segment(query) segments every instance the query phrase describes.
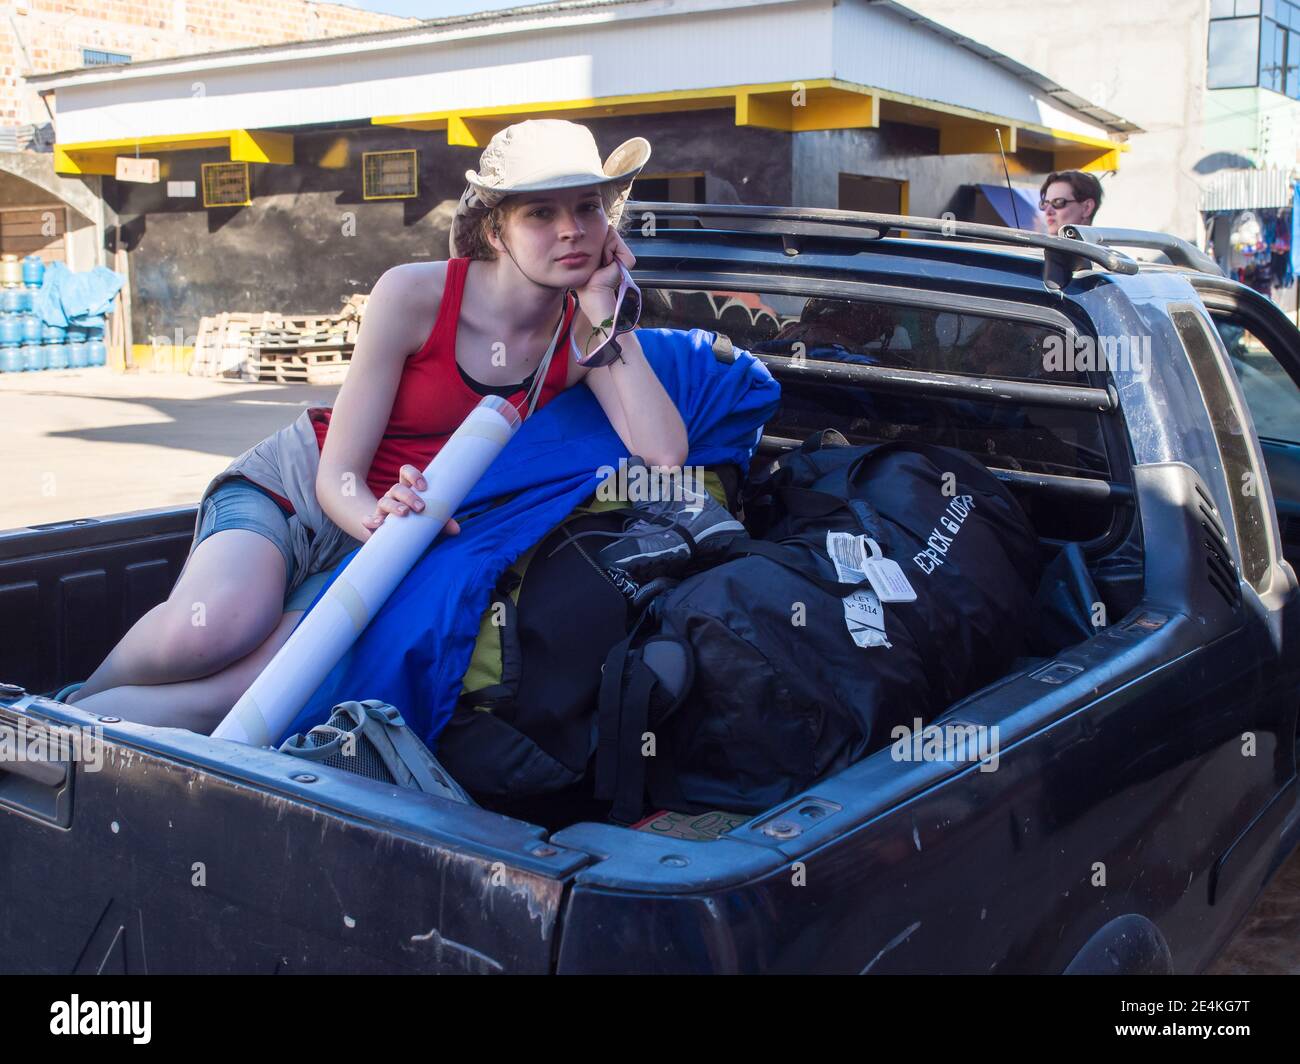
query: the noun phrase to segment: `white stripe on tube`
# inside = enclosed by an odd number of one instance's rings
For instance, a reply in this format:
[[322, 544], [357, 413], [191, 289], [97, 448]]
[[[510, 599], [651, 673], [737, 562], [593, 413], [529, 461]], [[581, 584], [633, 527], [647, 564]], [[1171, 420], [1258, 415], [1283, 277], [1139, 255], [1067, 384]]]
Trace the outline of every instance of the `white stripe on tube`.
[[426, 489], [418, 493], [425, 503], [425, 510], [388, 518], [375, 530], [214, 732], [212, 736], [262, 746], [273, 744], [433, 540], [521, 424], [516, 408], [498, 396], [485, 396], [424, 470]]

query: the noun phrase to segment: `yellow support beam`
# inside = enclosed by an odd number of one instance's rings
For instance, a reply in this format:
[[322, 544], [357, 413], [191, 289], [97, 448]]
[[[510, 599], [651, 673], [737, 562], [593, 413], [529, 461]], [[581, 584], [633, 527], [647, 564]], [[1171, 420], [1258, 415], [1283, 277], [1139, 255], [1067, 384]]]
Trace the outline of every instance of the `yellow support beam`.
[[1012, 157], [1019, 147], [1051, 152], [1095, 151], [1088, 165], [1102, 165], [1115, 157], [1102, 158], [1104, 153], [1128, 151], [1125, 143], [1021, 121], [1014, 121], [989, 113], [831, 78], [724, 86], [626, 95], [508, 104], [476, 108], [374, 116], [371, 124], [429, 132], [446, 132], [449, 144], [481, 148], [500, 127], [531, 118], [556, 117], [570, 120], [732, 108], [737, 125], [791, 132], [822, 129], [877, 128], [882, 119], [939, 129], [942, 154], [998, 152], [996, 129], [1003, 133], [1003, 149]]
[[879, 99], [872, 93], [845, 91], [834, 87], [793, 81], [781, 90], [760, 92], [740, 91], [735, 95], [735, 121], [737, 126], [750, 126], [792, 132], [854, 128], [876, 128], [879, 124]]
[[70, 175], [114, 175], [116, 171], [115, 156], [90, 153], [78, 153], [74, 155], [56, 145], [54, 149], [55, 173]]
[[449, 144], [481, 147], [498, 128], [530, 118], [559, 117], [576, 120], [624, 115], [670, 113], [739, 107], [744, 124], [776, 123], [773, 127], [792, 131], [837, 128], [873, 128], [879, 124], [879, 100], [874, 92], [834, 79], [812, 79], [802, 82], [784, 82], [538, 102], [524, 104], [374, 116], [371, 124], [429, 132], [446, 130]]
[[[968, 154], [998, 154], [1000, 150], [1009, 155], [1014, 154], [1017, 149], [1016, 127], [1008, 124], [988, 123], [948, 118], [940, 126], [939, 155]], [[1001, 135], [1001, 145], [998, 140], [999, 131]]]
[[252, 162], [283, 165], [292, 165], [294, 161], [294, 139], [292, 134], [277, 132], [251, 130], [236, 130], [231, 133], [229, 142], [230, 161]]
[[485, 147], [494, 134], [511, 123], [456, 116], [451, 116], [446, 119], [447, 141], [450, 146]]
[[770, 93], [757, 93], [739, 92], [735, 98], [735, 125], [746, 126], [783, 131], [790, 131], [792, 127], [791, 105], [785, 98], [783, 93], [780, 97]]
[[257, 130], [227, 130], [201, 133], [160, 135], [89, 142], [55, 144], [55, 172], [66, 174], [115, 174], [116, 157], [120, 155], [146, 155], [155, 153], [218, 148], [226, 148], [230, 153], [230, 161], [241, 161], [291, 165], [294, 160], [292, 134]]
[[1078, 170], [1088, 172], [1100, 172], [1115, 171], [1119, 170], [1120, 151], [1117, 146], [1108, 150], [1096, 149], [1088, 149], [1057, 151], [1053, 153], [1053, 170]]

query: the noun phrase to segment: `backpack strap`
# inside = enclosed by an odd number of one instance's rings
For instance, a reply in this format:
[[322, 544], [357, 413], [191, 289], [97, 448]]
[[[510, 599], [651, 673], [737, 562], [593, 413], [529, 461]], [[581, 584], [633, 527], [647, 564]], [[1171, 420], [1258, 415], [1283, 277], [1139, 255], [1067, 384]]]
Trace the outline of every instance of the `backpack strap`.
[[813, 489], [789, 486], [777, 488], [777, 494], [786, 513], [796, 516], [817, 518], [826, 517], [841, 510], [848, 510], [855, 518], [865, 534], [874, 539], [886, 550], [890, 545], [890, 538], [873, 507], [861, 498], [845, 498]]
[[[641, 750], [645, 732], [658, 728], [683, 704], [694, 682], [694, 657], [688, 642], [666, 634], [653, 637], [635, 650], [632, 645], [644, 620], [658, 612], [649, 608], [638, 619], [630, 636], [612, 649], [603, 667], [598, 707], [595, 798], [613, 801], [610, 820], [627, 826], [642, 818], [648, 777], [655, 798], [676, 805], [683, 801], [675, 776], [672, 752], [666, 733], [655, 735], [655, 756], [652, 766]], [[665, 642], [678, 648], [677, 665], [669, 664], [668, 659], [652, 650], [652, 662], [647, 660], [647, 650]]]
[[823, 576], [811, 562], [798, 560], [800, 552], [789, 547], [765, 541], [739, 537], [729, 543], [722, 558], [726, 559], [750, 556], [761, 556], [799, 575], [828, 594], [840, 599], [856, 590], [871, 587], [870, 582], [866, 579], [854, 582], [830, 580]]
[[[611, 649], [602, 668], [602, 676], [598, 697], [596, 765], [594, 787], [595, 797], [604, 800], [615, 800], [617, 814], [624, 814], [631, 804], [627, 791], [633, 780], [624, 775], [624, 751], [631, 731], [628, 725], [634, 723], [633, 718], [643, 716], [648, 721], [648, 691], [644, 692], [644, 705], [639, 709], [627, 706], [625, 722], [624, 676], [633, 639], [651, 611], [647, 609], [636, 621], [630, 634]], [[630, 765], [634, 778], [637, 766]], [[639, 779], [643, 787], [644, 778], [642, 774]], [[640, 801], [639, 790], [636, 801]]]

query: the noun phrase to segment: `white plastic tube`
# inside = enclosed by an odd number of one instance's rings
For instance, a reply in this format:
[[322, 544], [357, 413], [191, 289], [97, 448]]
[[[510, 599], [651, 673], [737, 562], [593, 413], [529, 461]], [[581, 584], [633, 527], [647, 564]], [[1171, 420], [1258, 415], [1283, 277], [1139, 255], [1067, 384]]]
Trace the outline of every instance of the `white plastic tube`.
[[447, 522], [522, 422], [515, 407], [498, 396], [485, 396], [424, 470], [426, 490], [418, 493], [426, 508], [399, 516], [391, 515], [375, 530], [214, 732], [212, 736], [260, 746], [271, 746], [367, 625]]

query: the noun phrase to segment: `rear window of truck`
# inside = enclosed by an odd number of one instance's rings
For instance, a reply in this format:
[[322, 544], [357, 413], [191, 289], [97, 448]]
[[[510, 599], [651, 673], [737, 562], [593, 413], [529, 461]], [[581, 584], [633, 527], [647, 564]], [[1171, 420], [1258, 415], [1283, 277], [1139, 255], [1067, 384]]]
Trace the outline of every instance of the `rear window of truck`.
[[[1061, 331], [1039, 323], [946, 309], [776, 293], [646, 288], [641, 327], [700, 328], [725, 334], [736, 346], [753, 352], [802, 359], [808, 363], [833, 362], [1047, 384], [1089, 386], [1094, 378]], [[802, 379], [783, 381], [782, 409], [767, 427], [767, 434], [799, 439], [826, 427], [837, 428], [854, 443], [909, 439], [956, 447], [978, 456], [990, 466], [1036, 473], [1106, 479], [1110, 472], [1098, 411], [892, 391], [865, 385]]]

